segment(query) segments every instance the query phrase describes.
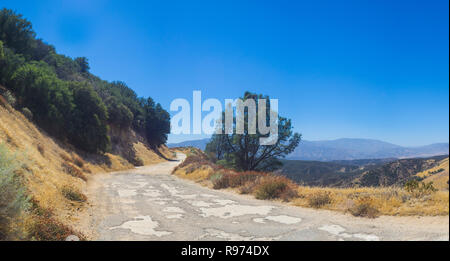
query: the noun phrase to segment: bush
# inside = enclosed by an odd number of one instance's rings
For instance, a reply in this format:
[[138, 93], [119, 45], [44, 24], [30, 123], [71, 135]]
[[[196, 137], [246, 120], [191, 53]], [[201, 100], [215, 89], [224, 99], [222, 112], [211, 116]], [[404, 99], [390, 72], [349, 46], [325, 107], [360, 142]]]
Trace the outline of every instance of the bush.
[[253, 171], [241, 172], [233, 172], [229, 171], [231, 172], [225, 172], [221, 177], [221, 178], [214, 181], [213, 184], [214, 189], [220, 189], [229, 187], [234, 188], [242, 186], [246, 184], [246, 183], [253, 182], [260, 177], [267, 176], [267, 174]]
[[277, 177], [270, 176], [263, 178], [260, 182], [256, 187], [255, 192], [255, 197], [258, 199], [275, 199], [280, 198], [286, 201], [292, 198], [297, 196], [295, 189], [291, 181], [283, 177]]
[[432, 174], [436, 174], [444, 171], [446, 169], [442, 168], [440, 168], [434, 171], [430, 171], [427, 173]]
[[85, 202], [87, 199], [87, 197], [83, 194], [74, 188], [69, 186], [64, 186], [61, 191], [64, 197], [72, 201], [81, 202]]
[[329, 192], [317, 192], [308, 197], [308, 205], [314, 208], [320, 208], [333, 202]]
[[13, 107], [16, 105], [16, 99], [13, 94], [9, 91], [6, 91], [3, 95], [7, 102]]
[[223, 177], [223, 174], [220, 172], [216, 172], [212, 174], [211, 174], [209, 178], [210, 181], [214, 184]]
[[418, 198], [422, 197], [426, 195], [430, 195], [438, 190], [433, 186], [433, 182], [429, 182], [427, 183], [419, 181], [414, 179], [415, 180], [410, 180], [406, 182], [404, 186], [405, 190], [415, 197]]
[[372, 199], [368, 197], [364, 197], [364, 198], [358, 200], [358, 201], [354, 206], [349, 208], [348, 211], [354, 216], [360, 217], [375, 218], [379, 216], [379, 212], [378, 209], [373, 206]]
[[10, 154], [5, 145], [0, 144], [0, 240], [13, 239], [17, 239], [19, 232], [13, 228], [13, 224], [18, 221], [23, 211], [25, 211], [30, 207], [29, 200], [25, 192], [21, 179], [15, 172], [18, 168], [14, 156]]
[[33, 117], [33, 113], [27, 108], [25, 106], [22, 110], [22, 114], [29, 120], [32, 121]]

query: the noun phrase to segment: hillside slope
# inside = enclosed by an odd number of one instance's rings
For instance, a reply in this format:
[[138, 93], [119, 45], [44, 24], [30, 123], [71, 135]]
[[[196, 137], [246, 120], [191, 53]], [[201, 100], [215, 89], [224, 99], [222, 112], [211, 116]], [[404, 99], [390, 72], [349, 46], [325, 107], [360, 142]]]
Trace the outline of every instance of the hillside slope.
[[[448, 156], [436, 156], [428, 158], [418, 158], [394, 160], [392, 159], [339, 161], [333, 162], [308, 161], [296, 160], [283, 160], [283, 167], [278, 173], [304, 185], [313, 186], [348, 187], [372, 187], [401, 186], [407, 181], [418, 175], [417, 173], [423, 172], [422, 178], [434, 179], [440, 183], [439, 188], [444, 188], [447, 184], [445, 178], [446, 173], [448, 181], [448, 172], [444, 171], [446, 163], [448, 168]], [[443, 171], [434, 175], [428, 173], [439, 170], [438, 169]]]
[[439, 164], [440, 161], [447, 156], [434, 156], [436, 157], [426, 158], [402, 159], [384, 165], [378, 168], [365, 172], [360, 176], [356, 179], [352, 180], [350, 184], [361, 186], [383, 186], [402, 185], [414, 176], [419, 172], [432, 168]]
[[437, 165], [431, 168], [416, 174], [419, 178], [423, 178], [424, 183], [425, 182], [433, 182], [433, 184], [437, 189], [444, 190], [449, 188], [449, 158], [447, 157], [439, 162]]
[[[5, 144], [14, 157], [16, 162], [20, 163], [20, 167], [17, 172], [24, 180], [24, 184], [32, 202], [36, 203], [40, 209], [48, 210], [57, 221], [69, 226], [74, 222], [72, 215], [86, 204], [73, 199], [69, 195], [80, 195], [88, 179], [96, 173], [135, 168], [132, 164], [121, 156], [109, 153], [102, 155], [89, 154], [76, 151], [70, 146], [62, 143], [49, 136], [33, 124], [21, 113], [15, 110], [11, 106], [0, 101], [0, 144]], [[134, 136], [133, 150], [143, 164], [149, 164], [164, 161], [164, 157], [169, 155], [167, 148], [162, 148], [160, 155], [149, 149], [147, 145], [140, 142], [138, 136]]]

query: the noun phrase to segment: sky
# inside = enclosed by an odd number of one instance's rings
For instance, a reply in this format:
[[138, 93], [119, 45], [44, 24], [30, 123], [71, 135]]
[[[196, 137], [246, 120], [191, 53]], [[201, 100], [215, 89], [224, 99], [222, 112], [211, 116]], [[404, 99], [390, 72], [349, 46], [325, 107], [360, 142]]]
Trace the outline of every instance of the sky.
[[[91, 72], [108, 81], [122, 80], [140, 96], [151, 97], [169, 111], [171, 101], [177, 98], [192, 100], [193, 90], [202, 90], [202, 99], [213, 98], [221, 100], [241, 97], [246, 90], [267, 95], [279, 100], [279, 115], [292, 119], [295, 131], [301, 133], [305, 140], [326, 140], [340, 138], [371, 138], [406, 146], [416, 146], [439, 142], [448, 142], [449, 132], [449, 1], [370, 1], [366, 0], [344, 1], [172, 1], [40, 0], [36, 1], [0, 0], [0, 6], [16, 10], [31, 22], [38, 37], [55, 46], [57, 52], [73, 57], [85, 56], [89, 59]], [[205, 135], [171, 135], [168, 142], [201, 138]]]

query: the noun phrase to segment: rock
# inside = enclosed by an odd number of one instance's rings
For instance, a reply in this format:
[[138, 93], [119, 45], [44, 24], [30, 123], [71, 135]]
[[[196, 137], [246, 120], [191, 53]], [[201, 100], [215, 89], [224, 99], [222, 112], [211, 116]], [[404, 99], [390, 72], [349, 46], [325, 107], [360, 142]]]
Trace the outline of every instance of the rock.
[[80, 241], [79, 237], [75, 235], [70, 235], [64, 240], [67, 241]]

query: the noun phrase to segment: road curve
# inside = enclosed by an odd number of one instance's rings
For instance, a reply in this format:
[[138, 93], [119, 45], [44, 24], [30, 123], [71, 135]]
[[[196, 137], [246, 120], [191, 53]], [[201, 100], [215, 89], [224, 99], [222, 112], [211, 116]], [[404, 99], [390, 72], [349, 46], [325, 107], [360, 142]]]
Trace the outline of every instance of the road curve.
[[91, 206], [80, 219], [78, 226], [92, 240], [261, 240], [365, 240], [369, 241], [388, 240], [449, 240], [449, 217], [390, 217], [384, 216], [374, 219], [359, 218], [331, 211], [310, 209], [291, 206], [276, 202], [258, 200], [226, 191], [213, 190], [179, 178], [170, 174], [173, 168], [184, 159], [185, 155], [178, 153], [178, 161], [167, 162], [139, 168], [133, 170], [95, 176], [88, 184], [87, 192]]

